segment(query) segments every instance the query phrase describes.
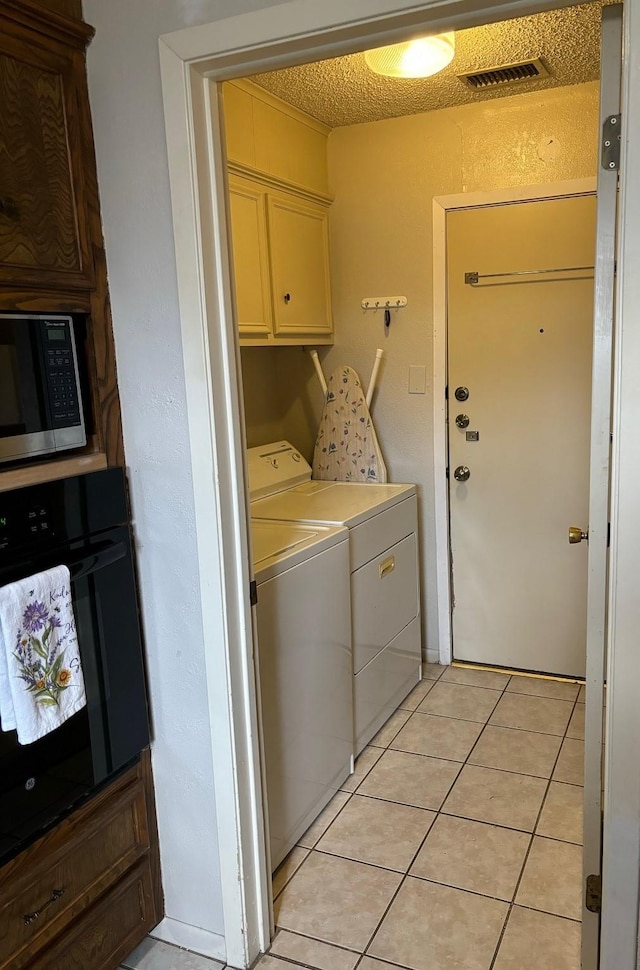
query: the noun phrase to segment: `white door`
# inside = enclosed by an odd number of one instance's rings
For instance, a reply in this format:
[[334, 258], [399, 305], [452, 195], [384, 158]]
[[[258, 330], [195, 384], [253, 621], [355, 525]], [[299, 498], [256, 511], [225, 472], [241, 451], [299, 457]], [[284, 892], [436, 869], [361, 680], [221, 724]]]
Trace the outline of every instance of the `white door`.
[[569, 546], [566, 527], [588, 520], [592, 329], [596, 198], [591, 194], [449, 211], [447, 215], [448, 310], [449, 476], [453, 603], [452, 620], [454, 659], [577, 677], [585, 674], [587, 548]]
[[[583, 872], [585, 885], [581, 970], [597, 970], [600, 964], [599, 956], [602, 870], [603, 748], [603, 720], [607, 617], [609, 522], [612, 365], [615, 304], [615, 278], [618, 178], [617, 163], [611, 157], [607, 144], [615, 144], [620, 136], [623, 7], [617, 3], [603, 9], [601, 52], [600, 119], [602, 132], [600, 165], [598, 172], [597, 229], [591, 425], [590, 494], [588, 519], [579, 523], [588, 533], [588, 593], [585, 733], [584, 834]], [[609, 898], [608, 904], [615, 907], [615, 900]]]

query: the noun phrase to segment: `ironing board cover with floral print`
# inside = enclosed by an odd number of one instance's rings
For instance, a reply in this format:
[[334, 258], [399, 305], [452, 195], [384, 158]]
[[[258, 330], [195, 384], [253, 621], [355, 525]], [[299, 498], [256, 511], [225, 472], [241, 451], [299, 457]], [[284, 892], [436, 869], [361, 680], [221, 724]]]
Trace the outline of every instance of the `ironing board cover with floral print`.
[[359, 377], [351, 367], [341, 366], [328, 378], [326, 400], [315, 445], [313, 463], [313, 478], [317, 480], [368, 483], [387, 483], [387, 472]]

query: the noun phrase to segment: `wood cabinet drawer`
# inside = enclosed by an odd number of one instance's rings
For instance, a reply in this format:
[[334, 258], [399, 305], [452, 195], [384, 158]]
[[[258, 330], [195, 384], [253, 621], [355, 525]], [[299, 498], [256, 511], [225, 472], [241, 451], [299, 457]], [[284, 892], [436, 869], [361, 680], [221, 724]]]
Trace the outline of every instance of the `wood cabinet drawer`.
[[152, 876], [148, 860], [144, 860], [123, 878], [105, 898], [101, 900], [29, 965], [28, 970], [112, 970], [119, 966], [122, 959], [130, 953], [156, 922], [153, 900]]
[[[106, 803], [97, 798], [95, 809], [84, 816], [82, 824], [50, 852], [46, 837], [25, 853], [28, 858], [22, 866], [20, 857], [16, 860], [18, 870], [0, 891], [0, 926], [4, 927], [0, 941], [0, 968], [15, 970], [27, 965], [33, 954], [47, 940], [52, 938], [96, 900], [108, 886], [115, 882], [148, 851], [149, 836], [144, 784], [139, 780], [124, 789]], [[34, 852], [42, 844], [42, 865]]]

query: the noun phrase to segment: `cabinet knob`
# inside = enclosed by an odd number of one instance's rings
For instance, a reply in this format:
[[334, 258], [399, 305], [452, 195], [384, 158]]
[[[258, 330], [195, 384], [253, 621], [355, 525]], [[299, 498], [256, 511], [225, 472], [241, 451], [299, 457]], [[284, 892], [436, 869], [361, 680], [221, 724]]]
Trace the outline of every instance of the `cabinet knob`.
[[285, 304], [288, 304], [291, 300], [291, 294], [288, 292], [284, 294], [284, 300]]

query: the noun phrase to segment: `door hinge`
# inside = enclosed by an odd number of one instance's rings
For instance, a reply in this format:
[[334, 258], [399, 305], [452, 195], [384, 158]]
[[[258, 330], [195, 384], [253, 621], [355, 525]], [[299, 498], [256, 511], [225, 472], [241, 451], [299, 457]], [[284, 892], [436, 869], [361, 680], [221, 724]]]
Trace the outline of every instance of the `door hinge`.
[[601, 877], [598, 873], [587, 876], [586, 883], [586, 888], [585, 905], [587, 910], [593, 913], [600, 914], [602, 906], [602, 888]]
[[257, 584], [255, 580], [250, 583], [250, 604], [252, 607], [257, 605], [258, 601]]
[[621, 114], [615, 114], [607, 117], [603, 125], [601, 162], [604, 169], [610, 171], [614, 171], [618, 170], [620, 166], [621, 146]]

